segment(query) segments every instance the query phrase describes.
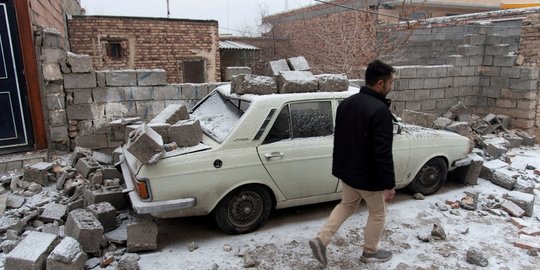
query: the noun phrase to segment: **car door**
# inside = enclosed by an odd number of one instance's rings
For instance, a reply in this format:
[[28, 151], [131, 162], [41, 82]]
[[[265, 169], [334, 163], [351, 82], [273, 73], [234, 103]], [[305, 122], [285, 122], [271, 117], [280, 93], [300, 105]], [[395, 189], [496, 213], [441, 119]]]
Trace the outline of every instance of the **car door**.
[[[410, 154], [410, 144], [408, 135], [400, 132], [394, 132], [393, 141], [392, 154], [393, 152], [394, 169], [395, 175], [396, 187], [401, 187], [407, 184], [408, 175], [405, 175], [407, 167], [409, 162]], [[397, 123], [394, 124], [397, 125]]]
[[287, 104], [282, 108], [269, 132], [258, 149], [259, 156], [266, 169], [276, 184], [287, 199], [294, 199], [332, 193], [336, 192], [337, 180], [331, 173], [331, 162], [333, 143], [333, 126], [332, 105], [330, 100], [300, 102]]

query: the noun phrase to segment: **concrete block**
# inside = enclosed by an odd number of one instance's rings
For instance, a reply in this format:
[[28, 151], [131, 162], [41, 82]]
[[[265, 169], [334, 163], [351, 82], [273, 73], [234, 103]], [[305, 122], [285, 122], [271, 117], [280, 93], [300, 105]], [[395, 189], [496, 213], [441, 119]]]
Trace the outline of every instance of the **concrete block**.
[[91, 120], [105, 117], [105, 106], [102, 104], [80, 104], [76, 105], [67, 105], [67, 116], [69, 120]]
[[467, 136], [471, 135], [472, 130], [468, 124], [467, 122], [455, 122], [445, 127], [445, 130], [460, 134], [460, 135]]
[[506, 169], [500, 169], [493, 172], [492, 171], [492, 176], [489, 180], [493, 183], [497, 185], [505, 188], [509, 190], [512, 190], [517, 180], [517, 174], [513, 172]]
[[83, 209], [77, 209], [70, 212], [66, 221], [65, 228], [65, 235], [75, 238], [82, 246], [82, 250], [89, 253], [96, 252], [100, 251], [100, 246], [103, 239], [103, 227], [95, 216], [91, 213]]
[[410, 110], [407, 109], [402, 111], [402, 115], [401, 116], [402, 122], [421, 126], [430, 128], [433, 126], [433, 122], [437, 119], [437, 117], [431, 114], [424, 113]]
[[485, 46], [484, 54], [490, 56], [496, 56], [507, 55], [509, 51], [509, 45], [507, 44], [495, 44], [497, 45], [493, 45]]
[[109, 72], [107, 71], [95, 71], [96, 75], [97, 87], [105, 87], [106, 85], [106, 72]]
[[111, 71], [105, 72], [106, 85], [109, 86], [136, 86], [137, 84], [137, 72], [134, 70], [114, 70], [116, 71]]
[[511, 89], [522, 90], [535, 90], [537, 87], [537, 80], [532, 80], [514, 79], [510, 79], [510, 87]]
[[52, 163], [43, 162], [39, 162], [39, 163], [24, 167], [24, 180], [28, 182], [33, 182], [41, 185], [44, 186], [48, 184], [48, 179], [47, 175], [49, 170], [53, 167]]
[[445, 129], [446, 126], [450, 125], [453, 121], [445, 117], [438, 117], [433, 123], [433, 128], [436, 129]]
[[424, 84], [423, 88], [426, 89], [431, 89], [438, 88], [439, 86], [439, 79], [437, 78], [428, 78], [424, 80]]
[[63, 75], [64, 79], [64, 87], [67, 89], [91, 88], [93, 88], [97, 86], [96, 75], [93, 71], [89, 73], [75, 73], [65, 74]]
[[63, 77], [60, 67], [58, 64], [51, 64], [44, 63], [42, 66], [43, 77], [45, 81], [60, 81], [64, 78]]
[[287, 62], [287, 60], [283, 59], [278, 59], [280, 60], [270, 61], [269, 60], [268, 72], [270, 76], [277, 76], [283, 71], [290, 71], [290, 68]]
[[292, 71], [310, 71], [310, 67], [307, 60], [302, 56], [298, 56], [300, 57], [296, 57], [288, 58], [287, 61], [289, 66]]
[[501, 43], [502, 37], [501, 35], [497, 34], [490, 34], [485, 37], [485, 44], [488, 45], [496, 45]]
[[534, 190], [536, 185], [536, 182], [532, 180], [527, 180], [522, 178], [518, 178], [514, 186], [514, 190], [517, 191], [530, 194], [534, 194]]
[[457, 116], [467, 111], [467, 107], [461, 102], [458, 102], [458, 103], [450, 108], [443, 116], [443, 117], [454, 120], [455, 118], [456, 120]]
[[88, 178], [89, 175], [102, 167], [101, 166], [97, 161], [92, 158], [88, 158], [84, 157], [83, 158], [79, 158], [75, 166], [75, 169], [81, 174], [83, 178]]
[[61, 61], [65, 61], [66, 55], [66, 51], [62, 49], [56, 48], [42, 48], [41, 51], [41, 55], [40, 59], [41, 59], [43, 63], [52, 64], [57, 64]]
[[536, 142], [536, 136], [523, 131], [519, 131], [515, 133], [517, 134], [516, 135], [522, 138], [522, 145], [527, 146], [534, 146], [534, 145]]
[[404, 66], [400, 67], [396, 67], [396, 71], [399, 73], [399, 77], [400, 79], [404, 79], [417, 78], [417, 67], [413, 66]]
[[496, 159], [494, 160], [488, 161], [483, 164], [480, 176], [481, 177], [487, 180], [491, 180], [493, 176], [493, 172], [504, 168], [508, 168], [509, 166], [508, 164], [500, 160]]
[[133, 252], [155, 250], [157, 249], [157, 243], [158, 227], [151, 218], [138, 218], [127, 226], [127, 252]]
[[53, 203], [49, 203], [44, 206], [44, 209], [39, 218], [45, 222], [63, 221], [63, 217], [65, 216], [67, 210], [67, 206], [62, 204]]
[[347, 91], [349, 86], [349, 81], [346, 75], [344, 74], [323, 74], [314, 76], [317, 78], [318, 83], [318, 87], [319, 91], [328, 92], [330, 92]]
[[460, 55], [467, 56], [472, 56], [481, 55], [483, 51], [483, 47], [474, 45], [458, 45], [457, 47], [457, 51]]
[[519, 73], [519, 78], [524, 79], [528, 79], [535, 80], [539, 78], [539, 69], [535, 67], [523, 67], [521, 68], [516, 68], [516, 69]]
[[109, 202], [114, 208], [118, 210], [125, 209], [128, 205], [124, 196], [123, 192], [120, 190], [115, 190], [99, 189], [101, 190], [95, 190], [93, 191], [89, 190], [85, 190], [83, 194], [84, 200], [84, 205], [88, 206], [94, 204], [102, 202]]
[[486, 36], [485, 35], [471, 34], [467, 34], [463, 36], [464, 42], [464, 44], [473, 45], [482, 45], [484, 44], [486, 40]]
[[490, 66], [493, 65], [493, 56], [491, 55], [487, 56], [489, 55], [484, 55], [483, 58], [482, 65], [486, 66]]
[[[126, 101], [143, 100], [153, 100], [154, 98], [154, 94], [155, 92], [153, 87], [149, 86], [145, 86], [143, 87], [124, 87], [124, 97]], [[178, 94], [176, 96], [174, 95], [165, 95], [158, 99], [157, 95], [155, 98], [158, 100], [169, 99], [179, 99], [180, 95], [180, 93], [179, 95], [180, 90], [178, 90]], [[163, 88], [165, 87], [159, 87], [161, 88], [159, 89]]]
[[47, 108], [50, 110], [60, 110], [65, 109], [65, 96], [61, 94], [56, 93], [54, 94], [50, 94], [46, 96], [47, 104]]
[[514, 203], [510, 201], [505, 201], [501, 204], [501, 208], [512, 216], [515, 217], [522, 217], [525, 213], [525, 211], [519, 207], [519, 206]]
[[94, 215], [99, 221], [103, 227], [105, 232], [111, 231], [117, 227], [116, 220], [116, 210], [111, 203], [105, 201], [100, 203], [94, 204], [89, 205], [86, 209]]
[[129, 135], [129, 140], [127, 150], [141, 162], [144, 164], [154, 164], [158, 162], [165, 153], [163, 146], [163, 140], [161, 136], [156, 132], [147, 126], [148, 125], [143, 124]]
[[492, 77], [496, 77], [500, 76], [501, 72], [501, 67], [492, 66], [494, 67], [488, 66], [483, 66], [480, 71], [480, 75], [482, 75]]
[[476, 185], [482, 168], [483, 167], [484, 159], [475, 153], [472, 153], [467, 156], [471, 161], [469, 165], [464, 166], [456, 168], [454, 174], [459, 180], [466, 184], [471, 185]]
[[453, 78], [451, 77], [444, 77], [446, 78], [441, 78], [439, 79], [439, 83], [438, 87], [441, 88], [448, 88], [453, 86]]
[[63, 40], [60, 32], [57, 30], [53, 28], [44, 28], [43, 31], [42, 38], [42, 42], [41, 46], [48, 48], [62, 48], [63, 46]]
[[96, 88], [92, 90], [93, 100], [98, 103], [120, 102], [124, 101], [125, 97], [124, 96], [125, 88], [123, 87], [106, 87], [104, 88]]
[[535, 194], [531, 194], [517, 191], [510, 191], [505, 197], [507, 200], [511, 201], [517, 205], [525, 211], [525, 216], [532, 217], [534, 209]]
[[79, 55], [69, 52], [68, 51], [67, 56], [66, 63], [73, 73], [88, 73], [93, 71], [93, 69], [92, 58], [88, 55]]
[[509, 143], [508, 148], [516, 148], [520, 147], [524, 139], [514, 134], [506, 133], [502, 135]]
[[172, 125], [181, 120], [186, 120], [190, 118], [187, 108], [185, 105], [177, 104], [173, 104], [169, 105], [148, 123], [164, 123]]
[[295, 93], [312, 92], [316, 92], [318, 88], [318, 84], [317, 79], [311, 72], [305, 71], [287, 71], [281, 72], [277, 79], [278, 85], [278, 89], [279, 93]]
[[182, 84], [181, 87], [181, 99], [186, 100], [192, 100], [199, 99], [199, 84]]
[[122, 173], [116, 167], [110, 166], [106, 166], [102, 168], [103, 172], [104, 179], [115, 179], [113, 178], [123, 179]]
[[245, 74], [247, 75], [238, 75], [233, 78], [231, 84], [231, 92], [241, 95], [242, 94], [257, 94], [261, 95], [268, 94], [274, 94], [278, 92], [277, 84], [275, 78], [271, 77], [263, 76], [251, 75]]
[[225, 73], [225, 81], [231, 81], [234, 76], [242, 74], [252, 74], [252, 71], [250, 67], [227, 67]]
[[82, 209], [84, 206], [84, 200], [82, 199], [78, 199], [76, 200], [71, 202], [67, 204], [67, 211], [68, 213], [76, 209]]
[[501, 77], [513, 78], [516, 79], [520, 78], [520, 70], [519, 68], [511, 67], [502, 67], [501, 70]]
[[81, 136], [77, 136], [75, 139], [75, 144], [78, 146], [84, 147], [92, 149], [98, 149], [107, 147], [107, 138], [106, 134], [93, 134], [95, 135]]
[[423, 89], [424, 87], [424, 80], [423, 78], [419, 79], [417, 78], [415, 79], [411, 79], [409, 80], [408, 89]]
[[508, 67], [513, 66], [515, 65], [517, 57], [516, 55], [495, 55], [493, 61], [493, 65], [496, 66]]
[[72, 91], [73, 97], [73, 104], [88, 104], [93, 103], [92, 92], [90, 89], [74, 89], [76, 90]]
[[55, 247], [47, 258], [46, 265], [46, 270], [77, 270], [84, 269], [84, 265], [88, 257], [86, 253], [82, 250], [82, 247], [79, 242], [75, 239], [71, 237], [66, 237]]
[[510, 79], [505, 77], [491, 77], [490, 80], [490, 86], [495, 87], [504, 88], [508, 88], [510, 85]]
[[487, 148], [485, 150], [487, 154], [494, 158], [499, 158], [509, 150], [503, 146], [495, 144], [488, 144]]
[[25, 197], [18, 195], [12, 194], [8, 196], [6, 200], [6, 207], [9, 208], [14, 208], [16, 209], [21, 207], [25, 202]]
[[518, 239], [514, 242], [514, 246], [524, 249], [529, 250], [536, 250], [536, 251], [540, 250], [540, 238], [534, 236], [524, 235], [520, 235]]
[[145, 69], [139, 69], [141, 70], [136, 70], [137, 84], [137, 85], [142, 86], [152, 86], [165, 85], [167, 84], [167, 80], [166, 71], [162, 69], [153, 69], [149, 70]]
[[44, 269], [45, 267], [47, 255], [52, 251], [57, 241], [57, 236], [52, 234], [36, 232], [37, 231], [31, 231], [10, 253], [6, 255], [4, 269], [9, 270], [27, 270]]
[[193, 146], [199, 144], [202, 139], [202, 131], [199, 120], [189, 119], [191, 120], [185, 120], [179, 121], [175, 124], [171, 126], [168, 133], [170, 140], [175, 142], [180, 147]]
[[[159, 134], [162, 138], [165, 145], [166, 144], [172, 142], [171, 137], [170, 139], [169, 133], [171, 126], [170, 124], [166, 123], [149, 123], [148, 126], [149, 127]], [[184, 120], [179, 120], [182, 121]]]

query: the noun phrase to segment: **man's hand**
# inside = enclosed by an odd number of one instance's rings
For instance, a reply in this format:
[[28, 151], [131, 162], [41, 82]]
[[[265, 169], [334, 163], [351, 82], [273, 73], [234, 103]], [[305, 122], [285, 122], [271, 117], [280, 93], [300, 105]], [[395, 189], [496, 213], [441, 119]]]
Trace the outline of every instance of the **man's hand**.
[[389, 202], [393, 200], [395, 195], [395, 190], [393, 189], [389, 189], [391, 190], [384, 190], [384, 198], [385, 202]]

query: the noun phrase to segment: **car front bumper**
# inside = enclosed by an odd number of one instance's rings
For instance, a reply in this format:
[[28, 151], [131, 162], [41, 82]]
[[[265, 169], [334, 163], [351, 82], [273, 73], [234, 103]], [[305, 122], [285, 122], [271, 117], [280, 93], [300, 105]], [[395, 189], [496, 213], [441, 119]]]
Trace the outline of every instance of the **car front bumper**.
[[124, 156], [122, 155], [120, 159], [122, 172], [126, 185], [126, 191], [128, 194], [133, 208], [136, 213], [141, 214], [156, 214], [161, 212], [165, 212], [179, 210], [194, 207], [196, 204], [196, 198], [185, 198], [169, 200], [160, 201], [156, 201], [146, 202], [140, 199], [140, 198], [136, 191], [134, 183], [134, 175], [131, 171], [128, 165]]

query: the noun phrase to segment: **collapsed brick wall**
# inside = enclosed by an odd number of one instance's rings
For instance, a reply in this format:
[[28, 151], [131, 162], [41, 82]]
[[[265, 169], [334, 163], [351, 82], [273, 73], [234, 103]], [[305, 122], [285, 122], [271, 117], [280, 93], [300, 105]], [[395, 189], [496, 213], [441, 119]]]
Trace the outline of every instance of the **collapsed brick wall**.
[[[531, 15], [522, 21], [521, 36], [519, 51], [520, 55], [524, 56], [525, 62], [524, 60], [525, 65], [536, 66], [540, 65], [540, 53], [539, 49], [540, 45], [540, 15]], [[537, 98], [536, 115], [536, 126], [540, 126], [540, 106], [537, 105], [540, 103], [540, 94]]]
[[[92, 56], [94, 66], [97, 70], [137, 68], [145, 68], [149, 69], [160, 68], [167, 70], [167, 82], [176, 83], [185, 81], [183, 75], [184, 69], [183, 65], [185, 61], [204, 61], [206, 82], [215, 82], [220, 81], [220, 72], [218, 26], [217, 21], [210, 20], [206, 21], [200, 20], [172, 19], [121, 17], [92, 16], [75, 16], [68, 22], [69, 38], [72, 51], [79, 54], [86, 54]], [[121, 57], [111, 57], [107, 50], [110, 43], [119, 44]]]
[[46, 1], [34, 0], [30, 0], [29, 3], [30, 14], [33, 24], [39, 25], [43, 27], [52, 28], [59, 30], [62, 36], [66, 37], [66, 26], [65, 17], [69, 15], [77, 15], [81, 14], [80, 0], [50, 0]]

